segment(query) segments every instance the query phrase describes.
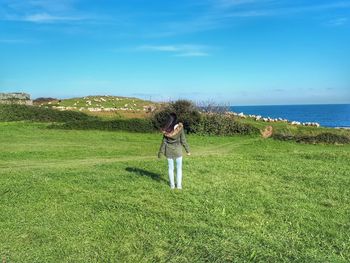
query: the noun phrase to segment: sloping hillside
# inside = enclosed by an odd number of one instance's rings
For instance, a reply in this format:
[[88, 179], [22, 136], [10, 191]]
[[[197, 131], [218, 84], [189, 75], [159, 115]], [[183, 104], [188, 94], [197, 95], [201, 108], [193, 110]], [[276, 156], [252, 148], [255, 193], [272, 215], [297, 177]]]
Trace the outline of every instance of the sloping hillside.
[[125, 112], [126, 113], [137, 113], [142, 114], [151, 112], [155, 110], [158, 104], [154, 102], [144, 100], [136, 98], [125, 97], [115, 96], [85, 96], [87, 97], [64, 99], [60, 99], [43, 101], [39, 101], [35, 104], [41, 107], [50, 107], [55, 109], [64, 110], [73, 110], [84, 111], [94, 113], [100, 113], [108, 115], [108, 113]]

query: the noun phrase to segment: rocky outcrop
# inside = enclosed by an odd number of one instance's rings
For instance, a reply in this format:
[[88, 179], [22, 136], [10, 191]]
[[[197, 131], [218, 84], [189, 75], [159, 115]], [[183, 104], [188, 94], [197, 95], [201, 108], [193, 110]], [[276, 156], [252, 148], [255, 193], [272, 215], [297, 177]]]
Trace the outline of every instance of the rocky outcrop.
[[250, 115], [245, 115], [244, 113], [226, 112], [226, 114], [236, 116], [244, 119], [248, 117], [254, 119], [255, 121], [270, 122], [281, 122], [288, 123], [292, 125], [299, 126], [305, 126], [320, 127], [320, 124], [316, 122], [308, 122], [304, 123], [297, 121], [290, 121], [286, 119], [281, 118], [277, 118], [263, 117], [259, 115], [254, 115], [248, 114]]
[[261, 136], [264, 138], [268, 138], [272, 136], [273, 134], [273, 128], [272, 126], [268, 126], [262, 131], [261, 132]]
[[30, 99], [30, 95], [26, 93], [0, 93], [0, 104], [16, 104], [29, 105], [33, 105], [33, 101]]

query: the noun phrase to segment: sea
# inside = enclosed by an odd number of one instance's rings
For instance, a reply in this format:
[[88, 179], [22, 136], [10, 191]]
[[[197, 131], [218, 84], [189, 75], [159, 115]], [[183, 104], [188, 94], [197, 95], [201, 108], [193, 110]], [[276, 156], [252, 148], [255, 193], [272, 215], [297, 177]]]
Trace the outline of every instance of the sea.
[[323, 104], [319, 105], [282, 105], [260, 106], [231, 106], [230, 110], [237, 113], [251, 114], [255, 115], [259, 115], [263, 117], [278, 118], [282, 118], [290, 121], [309, 122], [318, 122], [321, 126], [330, 127], [339, 127], [350, 128], [350, 104]]

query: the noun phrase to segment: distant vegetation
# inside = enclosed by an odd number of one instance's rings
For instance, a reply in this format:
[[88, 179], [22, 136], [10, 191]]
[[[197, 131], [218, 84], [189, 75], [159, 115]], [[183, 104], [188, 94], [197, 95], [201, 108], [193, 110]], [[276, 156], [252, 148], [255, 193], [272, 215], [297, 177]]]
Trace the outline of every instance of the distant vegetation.
[[[267, 127], [266, 123], [261, 121], [257, 121], [252, 118], [235, 115], [219, 110], [210, 111], [214, 107], [199, 107], [190, 101], [184, 100], [180, 100], [164, 104], [158, 104], [158, 109], [150, 108], [151, 114], [139, 116], [131, 115], [127, 118], [117, 112], [113, 113], [114, 115], [107, 118], [103, 115], [91, 115], [90, 111], [68, 110], [62, 110], [54, 109], [55, 103], [61, 103], [71, 105], [67, 102], [77, 101], [74, 99], [60, 101], [53, 98], [39, 98], [35, 103], [40, 106], [12, 105], [0, 105], [0, 121], [23, 121], [52, 122], [51, 128], [61, 129], [94, 130], [120, 130], [136, 132], [152, 132], [159, 131], [168, 117], [170, 112], [177, 113], [179, 120], [184, 123], [185, 130], [189, 133], [201, 135], [230, 136], [239, 134], [244, 135], [257, 135]], [[345, 144], [350, 143], [350, 131], [319, 127], [321, 128], [298, 126], [283, 122], [274, 122], [268, 124], [271, 125], [271, 138], [278, 140], [314, 144], [318, 143], [327, 144]], [[87, 101], [93, 101], [93, 97], [85, 97]], [[124, 98], [124, 102], [126, 100], [137, 101], [134, 99], [128, 98]], [[105, 96], [100, 98], [106, 98], [105, 102], [111, 103]], [[118, 97], [112, 97], [114, 100]], [[147, 104], [144, 100], [142, 103]]]
[[61, 100], [55, 98], [49, 97], [40, 97], [38, 98], [34, 100], [33, 99], [33, 104], [36, 105], [42, 105], [46, 104], [50, 102], [54, 102], [56, 101], [60, 102]]
[[99, 119], [79, 121], [70, 121], [63, 124], [53, 124], [48, 127], [54, 129], [61, 129], [82, 130], [104, 130], [113, 131], [120, 130], [125, 131], [146, 133], [153, 132], [156, 130], [152, 122], [149, 118], [143, 119], [135, 118], [137, 119], [123, 119], [105, 120]]
[[278, 140], [287, 141], [295, 141], [301, 143], [318, 144], [316, 143], [331, 144], [346, 144], [350, 143], [350, 137], [344, 135], [333, 133], [328, 132], [324, 132], [317, 135], [295, 135], [279, 133], [273, 135], [273, 138]]
[[196, 128], [196, 133], [203, 135], [210, 135], [229, 136], [239, 134], [243, 135], [258, 134], [260, 130], [252, 125], [253, 124], [248, 124], [240, 122], [237, 118], [231, 115], [227, 115], [216, 113], [206, 114], [203, 115], [199, 124]]
[[33, 106], [19, 105], [14, 104], [10, 105], [0, 105], [0, 121], [24, 121], [24, 120], [28, 121], [49, 122], [57, 122], [80, 121], [84, 121], [96, 119], [96, 117], [90, 116], [81, 112], [71, 111], [60, 111], [51, 109], [41, 108]]

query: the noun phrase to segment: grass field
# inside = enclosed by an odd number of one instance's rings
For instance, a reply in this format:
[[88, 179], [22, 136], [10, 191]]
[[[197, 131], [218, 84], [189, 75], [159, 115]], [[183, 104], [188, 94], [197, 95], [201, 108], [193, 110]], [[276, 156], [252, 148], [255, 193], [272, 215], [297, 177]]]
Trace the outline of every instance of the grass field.
[[158, 134], [142, 134], [119, 132], [47, 130], [45, 124], [17, 123], [0, 123], [0, 255], [4, 262], [350, 262], [350, 146], [302, 145], [252, 137], [211, 137], [189, 136], [188, 141], [192, 149], [193, 156], [184, 157], [184, 168], [183, 191], [171, 191], [168, 185], [166, 160], [155, 158], [162, 137]]

